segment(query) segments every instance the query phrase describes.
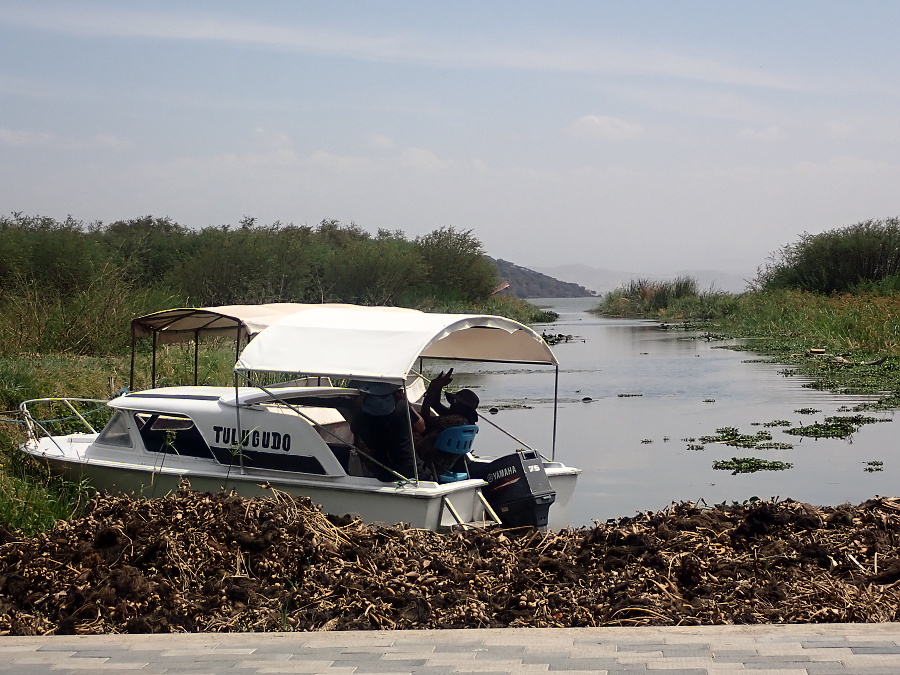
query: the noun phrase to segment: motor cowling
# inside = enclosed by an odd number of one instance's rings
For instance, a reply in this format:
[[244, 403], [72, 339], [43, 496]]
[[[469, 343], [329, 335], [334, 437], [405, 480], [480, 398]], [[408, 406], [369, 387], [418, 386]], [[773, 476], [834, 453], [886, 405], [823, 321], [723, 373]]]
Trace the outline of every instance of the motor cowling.
[[527, 526], [542, 528], [547, 526], [550, 506], [554, 503], [556, 495], [548, 479], [541, 456], [535, 450], [521, 450], [490, 461], [478, 461], [469, 463], [469, 473], [472, 478], [480, 478], [489, 484], [482, 490], [488, 501], [499, 516], [503, 525], [512, 527]]

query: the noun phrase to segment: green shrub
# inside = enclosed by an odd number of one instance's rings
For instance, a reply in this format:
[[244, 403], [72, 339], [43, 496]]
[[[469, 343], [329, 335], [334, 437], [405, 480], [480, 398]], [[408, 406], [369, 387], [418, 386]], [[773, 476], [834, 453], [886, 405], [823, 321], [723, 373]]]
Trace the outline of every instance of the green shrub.
[[895, 277], [900, 274], [900, 217], [883, 220], [872, 220], [814, 235], [805, 232], [797, 242], [785, 246], [771, 256], [766, 265], [759, 271], [753, 287], [759, 290], [796, 289], [819, 293], [849, 292], [869, 285], [887, 284], [882, 288], [897, 289], [898, 283]]

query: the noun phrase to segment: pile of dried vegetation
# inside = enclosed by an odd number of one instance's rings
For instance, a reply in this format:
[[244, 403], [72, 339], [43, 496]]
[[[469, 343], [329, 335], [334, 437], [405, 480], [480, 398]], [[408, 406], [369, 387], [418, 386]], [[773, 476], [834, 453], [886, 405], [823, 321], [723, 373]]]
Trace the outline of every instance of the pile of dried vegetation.
[[548, 533], [527, 530], [490, 529], [443, 534], [400, 527], [375, 527], [323, 515], [308, 501], [274, 493], [271, 498], [250, 500], [233, 495], [195, 493], [185, 489], [167, 498], [145, 501], [99, 496], [83, 518], [59, 523], [52, 531], [30, 538], [0, 531], [0, 631], [4, 634], [316, 630], [532, 626], [673, 625], [785, 622], [868, 622], [897, 620], [900, 589], [900, 499], [876, 499], [860, 505], [821, 509], [790, 501], [701, 508], [687, 504], [587, 528]]

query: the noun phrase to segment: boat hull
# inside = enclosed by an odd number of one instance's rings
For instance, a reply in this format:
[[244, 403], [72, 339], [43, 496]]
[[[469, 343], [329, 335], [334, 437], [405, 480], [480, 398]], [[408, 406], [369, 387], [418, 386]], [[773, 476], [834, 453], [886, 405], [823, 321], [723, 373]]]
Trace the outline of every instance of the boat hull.
[[571, 507], [577, 481], [581, 470], [558, 462], [546, 462], [544, 467], [551, 486], [555, 492], [555, 500], [549, 511], [548, 523], [547, 528], [551, 530], [560, 530], [569, 527], [571, 522]]
[[[485, 505], [482, 494], [484, 481], [473, 479], [442, 485], [430, 482], [398, 484], [357, 477], [302, 479], [282, 472], [247, 470], [223, 466], [211, 471], [208, 463], [179, 457], [165, 456], [162, 463], [152, 465], [110, 457], [90, 457], [96, 434], [74, 434], [31, 440], [20, 446], [23, 451], [45, 462], [52, 472], [75, 482], [85, 480], [96, 490], [147, 498], [162, 497], [175, 491], [185, 480], [193, 490], [204, 492], [233, 491], [245, 497], [271, 496], [272, 489], [292, 495], [308, 497], [326, 513], [362, 517], [366, 522], [388, 524], [407, 523], [412, 527], [435, 530], [451, 529], [462, 524], [488, 525], [495, 522]], [[561, 529], [568, 526], [572, 496], [580, 470], [555, 462], [547, 462], [545, 468], [556, 498], [549, 512], [548, 529]]]
[[406, 523], [413, 527], [434, 530], [450, 529], [461, 524], [489, 524], [493, 522], [480, 496], [484, 481], [469, 480], [447, 485], [425, 482], [401, 484], [380, 482], [374, 479], [351, 477], [322, 480], [307, 480], [271, 471], [241, 471], [234, 467], [221, 467], [222, 471], [210, 471], [208, 467], [190, 466], [190, 461], [166, 457], [167, 464], [153, 465], [85, 456], [95, 437], [90, 434], [39, 439], [22, 445], [22, 450], [46, 462], [52, 472], [73, 481], [87, 480], [93, 489], [143, 498], [161, 497], [174, 492], [185, 480], [193, 490], [206, 492], [233, 491], [245, 497], [271, 496], [272, 489], [292, 495], [308, 497], [326, 513], [359, 516], [367, 522], [386, 524]]

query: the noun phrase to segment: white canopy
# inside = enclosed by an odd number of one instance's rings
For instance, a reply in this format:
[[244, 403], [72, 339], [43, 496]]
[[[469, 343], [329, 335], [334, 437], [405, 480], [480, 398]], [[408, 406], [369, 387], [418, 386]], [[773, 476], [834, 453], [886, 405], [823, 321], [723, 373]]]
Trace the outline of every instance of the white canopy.
[[303, 310], [284, 317], [260, 332], [241, 353], [234, 370], [300, 373], [402, 383], [419, 357], [440, 359], [469, 360], [556, 365], [557, 360], [547, 344], [536, 332], [521, 323], [499, 316], [427, 313], [411, 309], [346, 305], [306, 305]]
[[132, 320], [132, 337], [152, 336], [155, 332], [159, 344], [187, 341], [208, 336], [223, 336], [240, 339], [244, 341], [285, 316], [313, 307], [322, 306], [296, 303], [270, 303], [254, 305], [234, 305], [192, 308], [175, 308], [157, 312]]

